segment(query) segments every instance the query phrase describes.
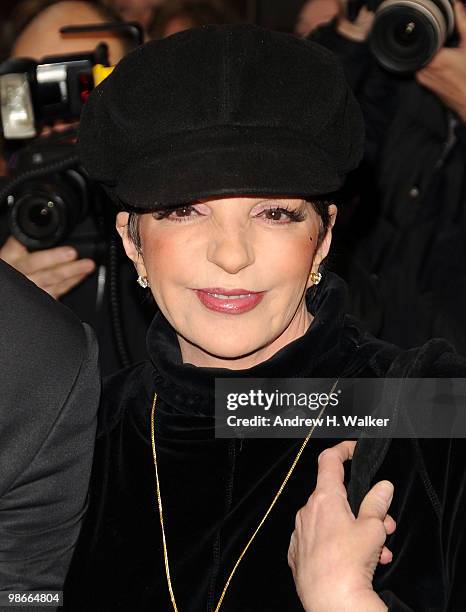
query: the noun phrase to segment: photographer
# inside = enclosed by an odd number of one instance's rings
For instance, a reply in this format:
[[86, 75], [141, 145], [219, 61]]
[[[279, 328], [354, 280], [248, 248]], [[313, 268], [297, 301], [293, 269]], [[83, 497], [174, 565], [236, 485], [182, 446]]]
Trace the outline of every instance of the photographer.
[[366, 146], [364, 163], [354, 181], [359, 185], [360, 201], [342, 239], [348, 254], [340, 272], [346, 276], [352, 288], [352, 311], [366, 322], [373, 333], [405, 347], [415, 346], [434, 336], [446, 337], [462, 352], [466, 351], [466, 332], [463, 315], [466, 305], [466, 282], [463, 271], [466, 260], [465, 222], [466, 206], [466, 10], [458, 1], [454, 6], [457, 43], [449, 39], [428, 64], [409, 75], [393, 74], [379, 66], [369, 50], [367, 39], [372, 27], [373, 14], [363, 7], [354, 23], [343, 17], [313, 33], [313, 39], [330, 48], [340, 56], [353, 89], [362, 105], [366, 126]]
[[[73, 243], [31, 251], [14, 236], [5, 236], [5, 230], [8, 224], [3, 215], [2, 223], [3, 245], [0, 251], [0, 257], [25, 275], [52, 296], [72, 308], [81, 319], [91, 324], [96, 332], [101, 348], [101, 364], [104, 375], [124, 365], [121, 360], [111, 322], [115, 306], [110, 299], [108, 259], [108, 246], [97, 265], [91, 256], [79, 254]], [[74, 54], [92, 50], [101, 42], [108, 44], [108, 57], [111, 65], [116, 64], [132, 47], [121, 34], [109, 31], [65, 35], [59, 32], [61, 27], [114, 22], [116, 18], [109, 9], [86, 2], [66, 1], [52, 2], [45, 0], [38, 14], [30, 14], [37, 6], [37, 2], [21, 4], [17, 9], [16, 20], [20, 30], [11, 50], [10, 58], [29, 58], [39, 61], [46, 56]], [[140, 306], [140, 294], [125, 292], [125, 312], [131, 312], [132, 328], [130, 352], [131, 358], [138, 359], [144, 356], [145, 315]], [[54, 139], [78, 124], [67, 121], [56, 121], [51, 125], [45, 125], [38, 137], [33, 141], [32, 146], [41, 146], [44, 152], [54, 145]], [[118, 265], [118, 280], [123, 283], [130, 272], [126, 264]], [[59, 146], [67, 152], [73, 150], [73, 134]], [[16, 155], [10, 155], [10, 168], [15, 163]], [[113, 225], [113, 217], [104, 223], [111, 229]], [[82, 202], [76, 202], [76, 206], [83, 206]], [[119, 263], [120, 253], [115, 256]], [[28, 141], [23, 149], [31, 145]]]

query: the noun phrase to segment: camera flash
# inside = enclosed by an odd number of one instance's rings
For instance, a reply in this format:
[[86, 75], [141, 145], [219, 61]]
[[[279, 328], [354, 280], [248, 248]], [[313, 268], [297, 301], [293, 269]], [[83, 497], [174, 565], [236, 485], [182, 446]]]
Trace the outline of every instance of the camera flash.
[[26, 74], [12, 73], [0, 76], [0, 86], [1, 114], [3, 129], [3, 134], [6, 139], [24, 139], [36, 136], [36, 131], [29, 83]]

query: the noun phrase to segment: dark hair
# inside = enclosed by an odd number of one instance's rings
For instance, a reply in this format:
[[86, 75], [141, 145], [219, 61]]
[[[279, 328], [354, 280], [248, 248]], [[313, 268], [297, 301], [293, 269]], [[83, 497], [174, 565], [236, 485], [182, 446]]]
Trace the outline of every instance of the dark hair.
[[[332, 202], [331, 200], [325, 199], [314, 199], [312, 200], [305, 200], [312, 205], [315, 211], [319, 216], [321, 220], [321, 226], [319, 230], [318, 241], [318, 247], [326, 235], [330, 222], [330, 217], [328, 209]], [[136, 247], [137, 251], [141, 253], [141, 242], [138, 223], [140, 214], [133, 212], [129, 212], [128, 229], [128, 233], [130, 238]]]
[[238, 21], [237, 15], [232, 10], [230, 6], [226, 6], [221, 0], [168, 0], [155, 9], [154, 16], [148, 28], [148, 33], [150, 38], [159, 38], [163, 37], [168, 24], [172, 19], [179, 18], [183, 18], [192, 24], [192, 28], [210, 24], [223, 24], [232, 23]]
[[321, 220], [321, 226], [319, 230], [318, 241], [319, 246], [326, 234], [329, 227], [330, 221], [330, 215], [328, 210], [330, 205], [332, 204], [332, 200], [322, 199], [315, 199], [311, 200], [307, 200], [313, 207], [315, 211], [319, 216]]

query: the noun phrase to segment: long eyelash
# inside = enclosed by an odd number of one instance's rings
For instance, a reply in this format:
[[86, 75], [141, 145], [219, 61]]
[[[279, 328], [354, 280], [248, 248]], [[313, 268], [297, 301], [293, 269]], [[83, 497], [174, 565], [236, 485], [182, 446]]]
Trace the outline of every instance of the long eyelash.
[[289, 214], [291, 220], [297, 222], [301, 222], [305, 220], [306, 216], [304, 212], [299, 210], [287, 210], [287, 214]]
[[152, 211], [152, 215], [154, 219], [159, 220], [165, 219], [166, 218], [173, 212], [180, 209], [185, 208], [189, 208], [192, 206], [190, 205], [178, 205], [167, 208]]

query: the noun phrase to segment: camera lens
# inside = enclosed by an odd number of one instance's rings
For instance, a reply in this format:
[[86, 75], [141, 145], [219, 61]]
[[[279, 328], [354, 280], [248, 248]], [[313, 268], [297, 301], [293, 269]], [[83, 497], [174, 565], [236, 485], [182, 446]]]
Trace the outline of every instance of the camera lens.
[[450, 2], [446, 0], [385, 0], [377, 10], [369, 41], [373, 53], [381, 65], [388, 70], [397, 73], [411, 73], [418, 70], [428, 63], [444, 43], [452, 28], [452, 11]]
[[35, 199], [31, 199], [23, 203], [20, 208], [17, 220], [20, 228], [25, 234], [34, 239], [39, 239], [54, 236], [60, 224], [60, 213], [55, 202], [51, 200], [46, 201], [45, 198], [42, 202]]
[[403, 18], [398, 26], [395, 26], [393, 30], [393, 35], [395, 44], [402, 46], [413, 46], [420, 41], [418, 24], [414, 20], [408, 22]]
[[53, 182], [30, 182], [20, 189], [11, 205], [10, 216], [10, 224], [12, 233], [26, 246], [31, 249], [39, 249], [48, 248], [62, 242], [69, 234], [86, 212], [84, 202], [81, 202], [71, 183], [71, 176], [66, 182], [56, 175]]
[[14, 232], [21, 237], [23, 243], [33, 248], [39, 243], [43, 246], [51, 246], [57, 242], [66, 234], [67, 226], [65, 206], [62, 200], [56, 194], [36, 193], [25, 193], [16, 201], [11, 214], [11, 219], [13, 226]]

